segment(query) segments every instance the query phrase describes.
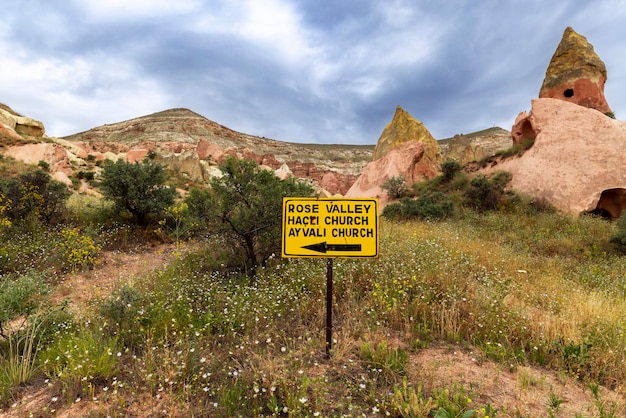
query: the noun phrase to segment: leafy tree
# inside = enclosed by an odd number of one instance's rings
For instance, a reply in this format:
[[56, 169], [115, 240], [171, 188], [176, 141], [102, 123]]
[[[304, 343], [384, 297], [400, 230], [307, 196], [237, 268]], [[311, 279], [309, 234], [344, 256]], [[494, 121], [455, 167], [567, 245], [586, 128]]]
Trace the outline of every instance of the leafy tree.
[[142, 163], [130, 163], [119, 159], [115, 162], [107, 161], [104, 166], [100, 187], [106, 198], [113, 201], [118, 212], [127, 211], [134, 216], [139, 225], [147, 225], [150, 219], [150, 215], [159, 215], [168, 207], [173, 204], [176, 193], [175, 188], [164, 185], [168, 177], [164, 166], [145, 158]]
[[308, 197], [313, 195], [314, 190], [310, 186], [292, 178], [281, 180], [271, 172], [260, 168], [254, 161], [228, 157], [219, 167], [223, 174], [223, 177], [214, 177], [211, 182], [212, 192], [193, 191], [186, 202], [191, 210], [196, 211], [196, 216], [207, 219], [214, 232], [235, 244], [235, 248], [242, 252], [245, 269], [250, 276], [255, 276], [257, 266], [264, 265], [271, 255], [280, 252], [282, 201], [283, 197]]

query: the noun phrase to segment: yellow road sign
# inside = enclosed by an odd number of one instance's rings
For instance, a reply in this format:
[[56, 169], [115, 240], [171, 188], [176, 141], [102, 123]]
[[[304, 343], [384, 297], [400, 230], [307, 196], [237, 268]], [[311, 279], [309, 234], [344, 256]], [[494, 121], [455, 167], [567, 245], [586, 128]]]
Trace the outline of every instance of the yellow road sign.
[[328, 258], [349, 257], [378, 257], [378, 199], [326, 198], [284, 198], [282, 210], [282, 257], [324, 257]]

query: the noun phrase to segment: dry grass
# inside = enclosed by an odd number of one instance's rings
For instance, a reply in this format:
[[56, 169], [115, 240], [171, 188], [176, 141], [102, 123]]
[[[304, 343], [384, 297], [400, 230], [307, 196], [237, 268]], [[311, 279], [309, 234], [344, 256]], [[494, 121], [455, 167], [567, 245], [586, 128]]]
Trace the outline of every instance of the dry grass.
[[[221, 262], [209, 242], [190, 249], [187, 255], [169, 258], [159, 251], [119, 255], [122, 264], [111, 259], [84, 276], [71, 275], [57, 289], [70, 298], [76, 291], [75, 324], [49, 346], [53, 353], [80, 354], [62, 341], [77, 341], [100, 332], [116, 361], [96, 379], [64, 367], [48, 355], [46, 383], [27, 387], [3, 412], [8, 416], [20, 416], [36, 410], [43, 416], [109, 415], [162, 416], [360, 416], [365, 415], [424, 416], [424, 412], [444, 410], [455, 415], [474, 409], [474, 416], [521, 417], [550, 416], [617, 417], [626, 415], [626, 340], [625, 261], [603, 246], [613, 227], [599, 220], [575, 220], [544, 214], [531, 218], [517, 214], [468, 215], [441, 223], [382, 223], [380, 260], [335, 260], [334, 344], [330, 360], [324, 353], [325, 291], [325, 263], [321, 260], [273, 260], [252, 287], [247, 280], [215, 274]], [[130, 286], [132, 299], [123, 299], [115, 287]], [[107, 316], [98, 308], [104, 299], [109, 307]], [[93, 309], [81, 310], [80, 303], [89, 303]]]

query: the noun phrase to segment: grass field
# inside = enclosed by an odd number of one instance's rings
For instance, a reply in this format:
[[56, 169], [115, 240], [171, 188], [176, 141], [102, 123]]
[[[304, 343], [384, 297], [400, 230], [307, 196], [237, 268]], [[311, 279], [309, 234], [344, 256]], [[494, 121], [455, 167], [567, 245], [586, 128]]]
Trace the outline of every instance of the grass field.
[[[201, 239], [178, 246], [169, 263], [152, 265], [148, 273], [124, 276], [110, 292], [99, 291], [82, 304], [72, 303], [65, 310], [47, 309], [29, 317], [31, 334], [15, 331], [12, 337], [1, 339], [0, 393], [4, 413], [12, 417], [33, 412], [35, 416], [299, 416], [528, 417], [545, 416], [626, 417], [626, 260], [608, 244], [616, 225], [590, 216], [574, 219], [557, 214], [485, 213], [464, 212], [447, 221], [381, 222], [379, 259], [334, 260], [334, 343], [329, 360], [325, 354], [325, 260], [273, 258], [254, 280], [223, 273], [227, 243]], [[41, 294], [47, 308], [63, 305], [55, 290], [75, 276], [54, 266], [59, 261], [54, 249], [67, 233], [49, 232], [2, 240], [3, 269], [29, 264], [50, 290]], [[93, 242], [71, 244], [83, 248], [90, 245], [104, 252], [125, 252], [151, 265], [150, 255], [132, 231], [122, 229], [93, 232]], [[102, 266], [96, 263], [83, 275], [94, 283]], [[512, 380], [511, 394], [502, 390]]]

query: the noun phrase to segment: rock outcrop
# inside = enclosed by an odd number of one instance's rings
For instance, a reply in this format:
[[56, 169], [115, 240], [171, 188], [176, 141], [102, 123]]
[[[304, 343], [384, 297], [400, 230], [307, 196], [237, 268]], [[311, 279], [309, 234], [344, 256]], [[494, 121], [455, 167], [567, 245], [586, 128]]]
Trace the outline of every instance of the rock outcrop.
[[34, 119], [21, 115], [5, 105], [0, 104], [0, 140], [4, 140], [11, 143], [21, 140], [30, 138], [39, 139], [44, 136], [45, 130], [43, 123]]
[[379, 210], [381, 210], [391, 201], [381, 186], [389, 179], [395, 177], [403, 177], [407, 180], [407, 184], [411, 184], [416, 181], [422, 178], [422, 171], [420, 166], [425, 154], [425, 148], [423, 143], [418, 141], [403, 142], [387, 152], [384, 156], [369, 163], [355, 182], [345, 195], [346, 197], [375, 198], [379, 198]]
[[392, 120], [384, 129], [379, 138], [372, 157], [372, 161], [382, 158], [384, 155], [397, 146], [405, 142], [413, 141], [417, 141], [422, 143], [424, 147], [424, 156], [421, 160], [420, 165], [420, 169], [425, 177], [431, 177], [437, 173], [438, 169], [438, 165], [441, 161], [441, 151], [439, 145], [435, 139], [424, 125], [399, 106], [397, 106], [396, 111]]
[[584, 36], [578, 34], [569, 26], [564, 32], [563, 36], [548, 66], [545, 77], [539, 93], [539, 98], [553, 98], [567, 101], [605, 113], [612, 112], [604, 96], [604, 88], [607, 78], [607, 72], [605, 64], [595, 52], [593, 47]]
[[486, 157], [494, 155], [497, 151], [511, 147], [511, 132], [498, 127], [493, 127], [487, 129], [467, 134], [458, 134], [453, 137], [444, 139], [438, 141], [441, 151], [443, 161], [451, 159], [457, 161], [463, 165], [473, 162], [479, 161]]
[[576, 216], [586, 212], [597, 212], [616, 219], [626, 207], [626, 170], [623, 163], [626, 158], [626, 122], [615, 120], [592, 109], [559, 99], [541, 98], [533, 100], [531, 112], [518, 120], [526, 124], [528, 132], [532, 131], [535, 140], [533, 146], [519, 157], [506, 160], [496, 165], [493, 169], [509, 171], [512, 175], [511, 187], [518, 191], [551, 204], [562, 211]]

